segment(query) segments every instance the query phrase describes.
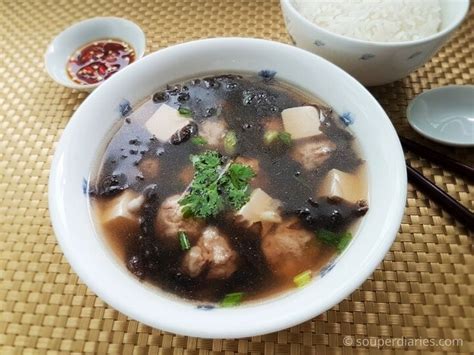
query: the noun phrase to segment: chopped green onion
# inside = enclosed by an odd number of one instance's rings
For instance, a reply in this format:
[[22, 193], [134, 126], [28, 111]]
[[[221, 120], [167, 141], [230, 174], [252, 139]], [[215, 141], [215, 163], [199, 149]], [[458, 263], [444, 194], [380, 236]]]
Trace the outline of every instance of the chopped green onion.
[[232, 155], [234, 154], [236, 149], [237, 143], [237, 137], [234, 131], [230, 131], [228, 132], [227, 132], [224, 138], [224, 148], [227, 154]]
[[179, 107], [178, 111], [180, 115], [184, 116], [189, 117], [192, 115], [192, 111], [188, 108], [184, 107]]
[[323, 242], [325, 244], [336, 247], [338, 245], [339, 241], [338, 235], [335, 233], [325, 229], [320, 229], [316, 234], [319, 240]]
[[264, 143], [268, 145], [275, 143], [277, 140], [281, 142], [286, 145], [291, 145], [292, 140], [291, 138], [291, 134], [287, 132], [283, 132], [274, 130], [270, 130], [265, 132], [264, 137]]
[[310, 282], [312, 278], [312, 274], [311, 270], [307, 270], [295, 276], [293, 279], [294, 282], [297, 287], [302, 287], [306, 285]]
[[270, 131], [266, 131], [264, 135], [264, 143], [268, 145], [272, 143], [277, 139], [278, 139], [279, 133], [278, 131], [272, 130], [268, 130]]
[[352, 238], [352, 236], [350, 232], [347, 232], [343, 234], [342, 235], [339, 242], [337, 246], [337, 250], [340, 252], [341, 252], [347, 247], [350, 242]]
[[231, 293], [226, 295], [220, 303], [221, 307], [231, 307], [238, 306], [241, 302], [244, 295], [244, 293], [242, 292], [237, 292], [235, 293]]
[[196, 145], [203, 145], [207, 144], [207, 140], [201, 136], [196, 136], [191, 139], [191, 142]]
[[320, 229], [316, 234], [319, 240], [320, 240], [325, 244], [329, 245], [336, 248], [340, 253], [344, 250], [350, 242], [352, 238], [352, 234], [350, 232], [336, 233], [330, 231], [325, 229]]
[[182, 250], [189, 250], [191, 246], [187, 235], [185, 232], [181, 231], [179, 231], [178, 234], [180, 245]]
[[292, 141], [291, 134], [287, 132], [280, 132], [278, 135], [279, 140], [285, 144], [287, 145], [291, 145]]

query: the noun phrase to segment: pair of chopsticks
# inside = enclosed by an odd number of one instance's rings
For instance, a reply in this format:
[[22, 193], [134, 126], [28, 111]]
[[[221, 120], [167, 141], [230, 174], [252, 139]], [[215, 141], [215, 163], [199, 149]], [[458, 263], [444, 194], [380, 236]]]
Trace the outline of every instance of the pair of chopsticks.
[[[454, 217], [469, 229], [474, 230], [474, 215], [471, 211], [440, 188], [418, 171], [406, 163], [408, 178], [412, 183], [416, 185], [431, 198], [442, 206]], [[474, 167], [467, 165], [428, 148], [415, 142], [403, 137], [399, 137], [402, 145], [405, 150], [409, 150], [446, 168], [458, 173], [470, 181], [474, 181]]]

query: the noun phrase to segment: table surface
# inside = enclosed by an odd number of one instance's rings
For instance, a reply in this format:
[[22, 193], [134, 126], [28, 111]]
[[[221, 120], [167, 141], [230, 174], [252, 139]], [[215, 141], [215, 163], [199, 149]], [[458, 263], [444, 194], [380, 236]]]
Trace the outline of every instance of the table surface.
[[[474, 352], [473, 271], [472, 234], [445, 211], [410, 184], [406, 208], [396, 241], [379, 267], [359, 288], [337, 306], [306, 323], [272, 334], [238, 340], [210, 340], [181, 336], [154, 329], [126, 317], [100, 300], [80, 281], [63, 256], [53, 233], [48, 212], [47, 185], [50, 166], [56, 144], [69, 119], [88, 94], [60, 87], [47, 76], [43, 63], [43, 54], [50, 40], [63, 29], [81, 19], [97, 16], [118, 16], [128, 18], [140, 25], [147, 35], [147, 53], [181, 42], [205, 37], [228, 36], [260, 37], [289, 43], [278, 2], [265, 0], [153, 1], [82, 0], [38, 1], [19, 0], [0, 2], [0, 301], [2, 313], [0, 321], [0, 353], [42, 353], [47, 351], [69, 353], [203, 353], [326, 353], [376, 353], [378, 339], [403, 337], [413, 342], [386, 344], [379, 350], [418, 353], [430, 350], [442, 352]], [[426, 65], [401, 81], [371, 89], [390, 117], [398, 132], [462, 161], [474, 162], [473, 150], [435, 145], [419, 136], [409, 128], [405, 114], [407, 103], [416, 95], [430, 88], [451, 84], [472, 84], [474, 68], [474, 12], [471, 7], [470, 15], [448, 44]], [[474, 209], [474, 187], [463, 178], [409, 152], [406, 157], [411, 164], [470, 209]], [[360, 342], [345, 347], [343, 339], [348, 336]], [[421, 343], [423, 339], [433, 339], [431, 344]]]

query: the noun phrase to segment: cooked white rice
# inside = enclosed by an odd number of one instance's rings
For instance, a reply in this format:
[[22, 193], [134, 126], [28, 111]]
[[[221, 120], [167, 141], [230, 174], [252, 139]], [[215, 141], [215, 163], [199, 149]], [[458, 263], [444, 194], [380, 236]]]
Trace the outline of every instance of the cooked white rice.
[[429, 36], [439, 31], [441, 23], [441, 12], [439, 0], [309, 0], [292, 0], [295, 7], [302, 15], [312, 22], [332, 32], [346, 36], [371, 41], [385, 42], [406, 41], [415, 40]]

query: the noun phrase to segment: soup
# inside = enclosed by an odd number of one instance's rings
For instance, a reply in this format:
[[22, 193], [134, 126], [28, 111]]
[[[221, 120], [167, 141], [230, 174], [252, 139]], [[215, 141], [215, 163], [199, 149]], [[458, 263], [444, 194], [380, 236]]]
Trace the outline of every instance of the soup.
[[223, 306], [234, 306], [243, 301], [255, 300], [307, 284], [328, 261], [348, 245], [357, 222], [368, 210], [363, 161], [358, 153], [355, 139], [335, 112], [322, 102], [274, 78], [273, 73], [264, 71], [258, 74], [229, 74], [197, 78], [163, 88], [148, 98], [124, 119], [108, 143], [89, 185], [89, 194], [96, 223], [111, 247], [133, 275], [180, 297], [205, 303], [217, 303]]

